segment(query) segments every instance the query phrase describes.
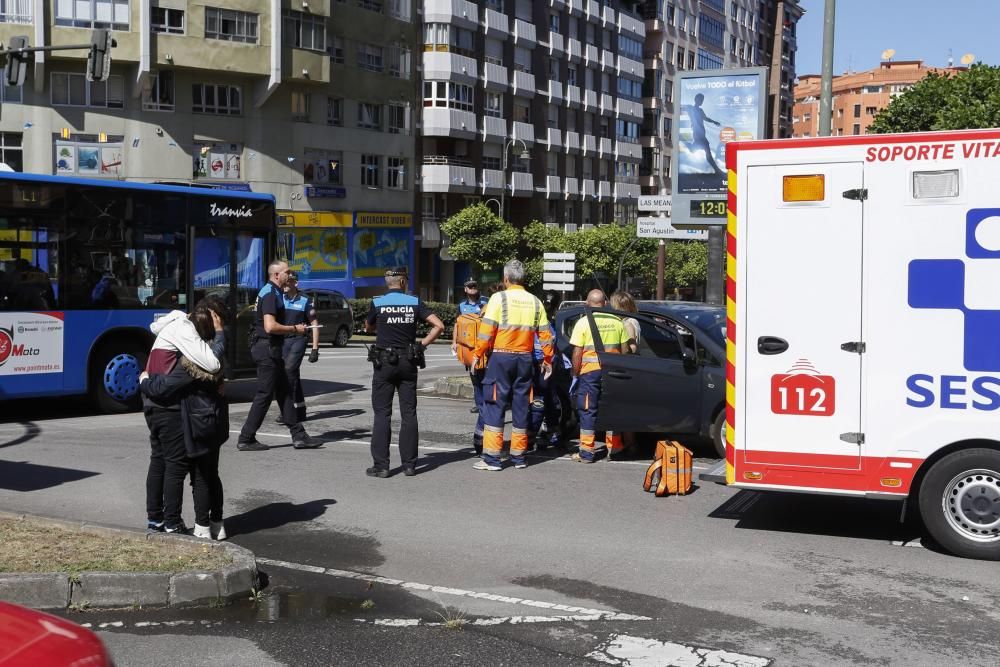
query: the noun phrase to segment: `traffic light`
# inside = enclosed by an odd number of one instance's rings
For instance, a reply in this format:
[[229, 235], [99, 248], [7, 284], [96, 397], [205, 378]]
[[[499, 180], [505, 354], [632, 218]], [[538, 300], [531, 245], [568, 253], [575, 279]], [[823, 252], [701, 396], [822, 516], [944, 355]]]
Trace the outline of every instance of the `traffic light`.
[[16, 50], [28, 47], [28, 37], [24, 36], [17, 36], [11, 38], [7, 53], [7, 59], [4, 68], [4, 78], [6, 85], [10, 87], [23, 85], [26, 76], [28, 53], [15, 53]]
[[106, 81], [110, 75], [111, 55], [111, 50], [117, 43], [112, 39], [110, 30], [104, 29], [97, 29], [92, 32], [90, 50], [87, 61], [86, 80], [91, 81]]

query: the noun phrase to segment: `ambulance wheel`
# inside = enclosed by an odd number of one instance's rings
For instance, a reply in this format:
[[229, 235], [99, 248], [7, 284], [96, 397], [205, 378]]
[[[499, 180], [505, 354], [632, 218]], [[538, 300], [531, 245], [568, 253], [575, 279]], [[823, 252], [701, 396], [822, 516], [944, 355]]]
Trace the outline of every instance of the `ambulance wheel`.
[[921, 515], [928, 532], [942, 547], [959, 556], [987, 560], [1000, 560], [1000, 451], [984, 448], [974, 448], [952, 453], [934, 464], [924, 479], [919, 492], [919, 504]]
[[346, 347], [348, 343], [350, 337], [350, 333], [346, 327], [340, 327], [333, 343], [334, 347]]
[[89, 389], [91, 400], [100, 412], [110, 414], [137, 410], [141, 404], [141, 397], [138, 389], [139, 383], [138, 378], [146, 364], [147, 354], [141, 347], [130, 341], [114, 340], [102, 344], [92, 357]]
[[712, 424], [710, 433], [716, 452], [720, 458], [725, 458], [726, 454], [725, 413], [724, 409], [719, 412]]

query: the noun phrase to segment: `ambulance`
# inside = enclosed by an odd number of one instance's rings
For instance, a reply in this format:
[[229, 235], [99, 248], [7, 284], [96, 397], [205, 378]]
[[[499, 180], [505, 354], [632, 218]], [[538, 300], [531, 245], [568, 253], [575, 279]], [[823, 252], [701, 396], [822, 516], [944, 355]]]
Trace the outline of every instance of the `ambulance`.
[[964, 557], [1000, 560], [1000, 129], [956, 132], [816, 138], [731, 143], [727, 147], [728, 193], [726, 483], [739, 488], [906, 500], [908, 512], [916, 507], [930, 535], [947, 550]]

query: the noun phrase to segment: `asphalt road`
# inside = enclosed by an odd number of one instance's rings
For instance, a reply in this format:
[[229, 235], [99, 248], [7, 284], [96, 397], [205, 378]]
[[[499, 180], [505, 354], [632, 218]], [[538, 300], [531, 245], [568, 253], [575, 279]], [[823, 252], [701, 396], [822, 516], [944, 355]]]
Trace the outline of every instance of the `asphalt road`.
[[[388, 664], [577, 665], [591, 661], [625, 665], [714, 665], [995, 664], [1000, 642], [996, 564], [956, 559], [932, 549], [893, 545], [919, 539], [914, 528], [898, 524], [899, 505], [881, 501], [746, 492], [706, 483], [684, 498], [655, 498], [640, 489], [645, 460], [582, 465], [554, 455], [531, 457], [528, 469], [488, 473], [472, 470], [470, 402], [422, 395], [420, 405], [422, 456], [416, 477], [366, 478], [370, 421], [369, 369], [360, 345], [341, 350], [324, 349], [319, 363], [303, 365], [311, 416], [307, 429], [330, 440], [321, 450], [293, 450], [286, 430], [268, 420], [258, 437], [274, 447], [268, 452], [240, 453], [227, 444], [222, 458], [228, 528], [233, 541], [256, 551], [269, 583], [262, 596], [223, 608], [176, 610], [115, 610], [69, 614], [100, 631], [120, 665], [291, 665]], [[148, 440], [142, 415], [92, 416], [79, 401], [9, 401], [0, 407], [0, 507], [7, 510], [142, 527]], [[435, 346], [421, 379], [424, 386], [459, 369], [445, 347]], [[234, 431], [241, 425], [253, 386], [241, 381], [229, 385]], [[712, 455], [709, 443], [691, 443], [701, 457]], [[697, 467], [707, 467], [713, 459], [698, 458]], [[194, 523], [189, 500], [185, 518]]]

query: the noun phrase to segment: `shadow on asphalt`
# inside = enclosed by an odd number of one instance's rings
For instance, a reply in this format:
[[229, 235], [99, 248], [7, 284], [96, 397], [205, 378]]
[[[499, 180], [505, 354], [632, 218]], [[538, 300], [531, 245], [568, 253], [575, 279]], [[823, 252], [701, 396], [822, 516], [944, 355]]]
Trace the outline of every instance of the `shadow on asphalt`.
[[19, 421], [18, 423], [24, 428], [24, 432], [7, 441], [0, 441], [0, 449], [15, 446], [32, 440], [41, 434], [42, 430], [38, 425], [30, 421]]
[[[344, 392], [368, 391], [367, 387], [359, 384], [310, 379], [310, 380], [303, 379], [302, 383], [305, 396], [314, 398], [320, 395], [332, 394]], [[252, 402], [256, 389], [256, 379], [248, 378], [227, 382], [225, 387], [226, 396], [231, 404]]]
[[46, 489], [66, 483], [73, 482], [100, 474], [96, 472], [67, 468], [40, 465], [24, 462], [0, 461], [0, 489], [4, 489], [22, 492], [28, 492]]
[[344, 418], [348, 418], [364, 414], [365, 410], [354, 408], [350, 409], [334, 410], [325, 410], [317, 412], [307, 413], [306, 422], [323, 419]]
[[318, 499], [302, 503], [294, 503], [286, 501], [278, 502], [272, 502], [226, 518], [225, 523], [227, 533], [231, 536], [246, 535], [261, 531], [277, 529], [292, 523], [312, 521], [326, 513], [327, 507], [336, 504], [336, 499]]

